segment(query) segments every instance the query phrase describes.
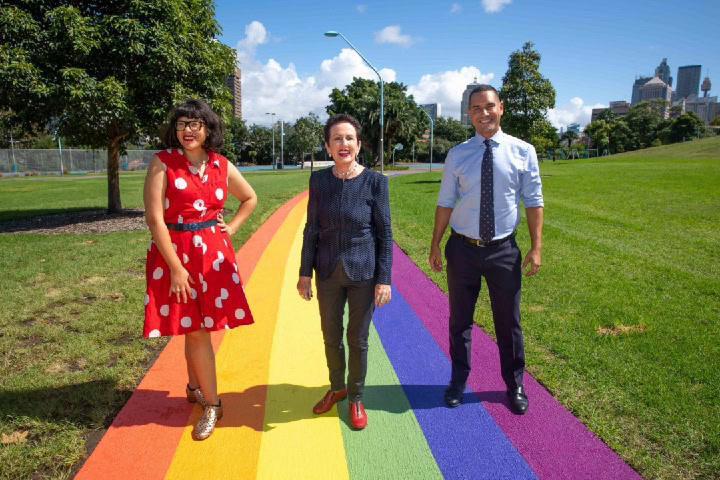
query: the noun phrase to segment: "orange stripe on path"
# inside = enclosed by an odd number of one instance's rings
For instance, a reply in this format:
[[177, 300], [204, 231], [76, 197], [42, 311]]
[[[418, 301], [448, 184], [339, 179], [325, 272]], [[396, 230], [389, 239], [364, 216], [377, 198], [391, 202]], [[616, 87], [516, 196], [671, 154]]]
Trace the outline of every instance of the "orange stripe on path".
[[[185, 400], [184, 343], [182, 337], [173, 337], [163, 350], [126, 404], [115, 418], [112, 424], [76, 476], [76, 480], [123, 480], [139, 478], [146, 479], [163, 479], [167, 473], [194, 407]], [[277, 210], [248, 240], [236, 255], [240, 276], [248, 282], [266, 247], [295, 206], [308, 195], [304, 192], [298, 195]], [[213, 332], [213, 346], [217, 352], [225, 332]]]

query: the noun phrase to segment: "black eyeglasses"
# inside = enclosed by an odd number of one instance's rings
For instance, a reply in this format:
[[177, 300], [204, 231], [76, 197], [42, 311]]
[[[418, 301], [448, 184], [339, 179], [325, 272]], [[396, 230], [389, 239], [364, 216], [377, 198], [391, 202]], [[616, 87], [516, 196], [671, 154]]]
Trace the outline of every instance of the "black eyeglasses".
[[191, 131], [199, 131], [206, 122], [200, 121], [191, 121], [187, 122], [183, 121], [177, 121], [175, 126], [177, 131], [184, 131], [188, 125]]

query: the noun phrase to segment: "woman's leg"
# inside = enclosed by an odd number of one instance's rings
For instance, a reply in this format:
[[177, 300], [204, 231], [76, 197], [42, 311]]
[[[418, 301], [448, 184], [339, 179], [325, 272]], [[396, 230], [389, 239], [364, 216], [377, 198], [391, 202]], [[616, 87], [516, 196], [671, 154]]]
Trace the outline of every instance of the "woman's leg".
[[374, 279], [358, 282], [353, 282], [347, 279], [349, 283], [347, 288], [349, 317], [347, 332], [347, 341], [349, 349], [348, 362], [348, 397], [350, 402], [358, 402], [362, 397], [367, 369], [367, 360], [369, 329], [374, 309], [374, 299], [375, 283]]
[[186, 349], [186, 357], [188, 361], [188, 373], [193, 372], [206, 400], [207, 404], [212, 405], [217, 405], [219, 401], [217, 393], [217, 387], [215, 357], [211, 341], [210, 333], [202, 329], [185, 335]]
[[322, 330], [325, 347], [326, 360], [329, 372], [330, 387], [334, 392], [345, 388], [345, 375], [346, 365], [343, 338], [343, 321], [344, 307], [346, 300], [346, 289], [341, 285], [340, 276], [342, 268], [339, 264], [335, 271], [327, 280], [318, 280], [316, 283]]
[[188, 384], [193, 390], [198, 388], [199, 384], [195, 373], [192, 364], [190, 357], [190, 350], [188, 342], [186, 338], [185, 345], [185, 353], [186, 363], [188, 375]]

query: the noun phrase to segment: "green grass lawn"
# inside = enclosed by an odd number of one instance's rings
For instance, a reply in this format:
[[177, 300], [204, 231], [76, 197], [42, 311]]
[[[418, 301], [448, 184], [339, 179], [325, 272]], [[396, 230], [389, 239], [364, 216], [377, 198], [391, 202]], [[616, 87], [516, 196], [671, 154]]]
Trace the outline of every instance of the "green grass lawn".
[[[149, 230], [104, 234], [0, 234], [0, 289], [3, 293], [3, 307], [0, 311], [0, 434], [27, 433], [24, 443], [0, 444], [0, 479], [68, 478], [86, 456], [86, 439], [99, 437], [126, 401], [167, 339], [143, 339], [140, 334], [143, 320], [142, 301], [145, 287], [144, 266]], [[0, 181], [0, 220], [44, 213], [107, 207], [106, 179], [51, 179], [12, 179]], [[259, 194], [258, 206], [242, 228], [232, 238], [234, 247], [239, 248], [256, 229], [285, 201], [307, 188], [308, 172], [284, 171], [243, 174]], [[121, 178], [123, 207], [141, 207], [144, 176]], [[228, 201], [228, 208], [238, 208], [235, 199]]]
[[[583, 422], [647, 478], [682, 479], [718, 478], [720, 467], [720, 257], [720, 137], [677, 146], [674, 157], [663, 146], [662, 156], [623, 155], [590, 160], [547, 162], [541, 165], [545, 206], [542, 266], [538, 275], [524, 281], [522, 308], [528, 370]], [[441, 174], [433, 173], [394, 178], [390, 187], [395, 240], [431, 278], [447, 292], [446, 275], [430, 272], [427, 262], [435, 202]], [[482, 291], [475, 321], [489, 333], [494, 334], [486, 290]], [[525, 222], [519, 229], [518, 243], [525, 252], [530, 244]], [[704, 148], [712, 158], [701, 158]]]
[[[671, 479], [716, 478], [720, 469], [719, 335], [720, 331], [720, 193], [720, 140], [716, 138], [656, 149], [654, 157], [635, 153], [597, 159], [542, 163], [546, 207], [542, 269], [538, 275], [525, 281], [522, 306], [528, 370], [566, 406], [646, 478]], [[0, 478], [67, 478], [85, 456], [87, 439], [97, 437], [121, 408], [166, 340], [141, 338], [145, 248], [150, 234], [146, 231], [106, 234], [0, 235], [0, 289], [4, 294], [4, 307], [0, 312], [0, 433], [28, 432], [25, 443], [0, 444]], [[434, 172], [390, 178], [390, 188], [395, 240], [438, 285], [447, 290], [445, 275], [429, 272], [426, 262], [440, 174]], [[103, 208], [106, 204], [105, 179], [34, 180], [0, 180], [0, 220], [73, 209]], [[307, 187], [307, 171], [245, 173], [261, 201], [243, 229], [232, 238], [236, 249], [283, 202]], [[141, 207], [142, 177], [121, 179], [123, 207]], [[488, 333], [494, 334], [485, 288], [475, 318]], [[523, 250], [530, 245], [524, 223], [517, 239]]]

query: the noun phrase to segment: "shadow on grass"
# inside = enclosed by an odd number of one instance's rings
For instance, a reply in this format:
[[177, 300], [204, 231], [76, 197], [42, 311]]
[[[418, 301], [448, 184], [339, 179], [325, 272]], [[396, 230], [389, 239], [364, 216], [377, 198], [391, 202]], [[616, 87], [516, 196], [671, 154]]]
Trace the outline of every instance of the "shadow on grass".
[[441, 182], [441, 180], [419, 180], [417, 181], [409, 182], [407, 183], [414, 184], [440, 184]]
[[[255, 385], [242, 392], [224, 392], [220, 394], [224, 409], [224, 416], [217, 428], [230, 428], [247, 427], [257, 431], [270, 431], [280, 424], [323, 417], [312, 413], [312, 407], [328, 390], [328, 386], [310, 387], [291, 384]], [[183, 427], [196, 424], [202, 412], [200, 407], [187, 402], [185, 397], [170, 397], [167, 391], [138, 389], [111, 425], [117, 428], [154, 424], [176, 427]], [[446, 408], [443, 397], [445, 385], [366, 385], [362, 402], [367, 412], [382, 411], [392, 414], [402, 414], [410, 410]], [[481, 402], [507, 403], [505, 392], [465, 393], [463, 403], [470, 404]], [[340, 419], [349, 425], [347, 399], [337, 404]], [[332, 409], [327, 415], [336, 415]]]
[[6, 390], [0, 391], [0, 410], [3, 416], [20, 417], [27, 417], [41, 421], [62, 422], [69, 422], [77, 426], [83, 426], [89, 428], [96, 428], [102, 424], [108, 425], [112, 418], [99, 418], [100, 412], [111, 412], [124, 404], [131, 395], [132, 391], [121, 391], [116, 389], [116, 382], [105, 379], [57, 387], [19, 390]]
[[0, 222], [22, 219], [30, 217], [35, 217], [76, 212], [96, 211], [108, 208], [101, 205], [95, 206], [80, 207], [58, 208], [27, 209], [4, 210], [0, 210]]
[[62, 228], [80, 224], [89, 225], [99, 222], [118, 219], [136, 219], [144, 216], [144, 210], [136, 208], [123, 209], [120, 213], [109, 214], [106, 208], [99, 207], [91, 208], [77, 208], [55, 209], [0, 211], [0, 233], [10, 233], [44, 229]]

